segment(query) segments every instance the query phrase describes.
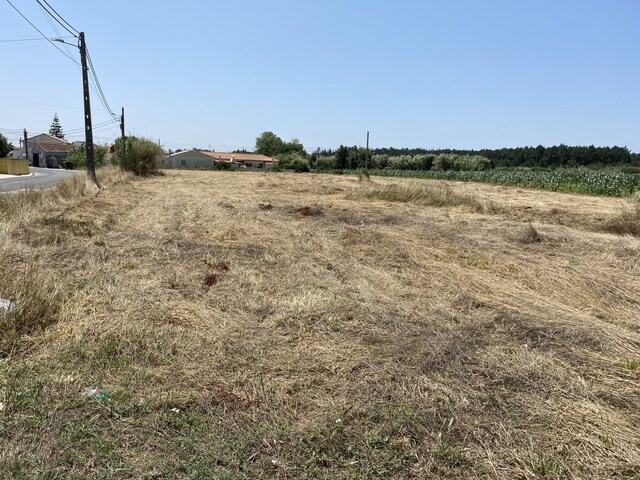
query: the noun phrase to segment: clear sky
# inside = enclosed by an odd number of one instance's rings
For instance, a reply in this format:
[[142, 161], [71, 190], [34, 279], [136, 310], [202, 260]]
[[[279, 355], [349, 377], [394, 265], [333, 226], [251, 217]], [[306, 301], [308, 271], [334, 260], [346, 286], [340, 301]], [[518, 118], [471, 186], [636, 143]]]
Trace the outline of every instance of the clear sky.
[[[640, 153], [640, 27], [640, 0], [281, 0], [173, 1], [129, 0], [93, 1], [49, 0], [50, 4], [76, 29], [86, 32], [87, 44], [107, 100], [117, 114], [125, 106], [128, 133], [159, 139], [166, 148], [252, 149], [260, 132], [270, 130], [287, 140], [298, 137], [308, 150], [364, 144], [367, 129], [371, 131], [371, 147], [491, 148], [554, 144], [611, 146], [620, 144]], [[0, 42], [3, 70], [0, 76], [0, 129], [6, 134], [26, 127], [30, 133], [46, 132], [56, 111], [65, 131], [81, 131], [69, 138], [82, 139], [82, 86], [79, 68], [44, 41]], [[0, 0], [1, 40], [35, 38], [39, 35], [4, 0]], [[45, 35], [58, 36], [34, 0], [11, 0]], [[106, 142], [118, 135], [118, 125], [96, 128], [97, 142]], [[109, 119], [94, 93], [94, 125]], [[72, 57], [79, 58], [77, 50], [69, 46]], [[8, 134], [9, 139], [17, 143], [17, 135]]]

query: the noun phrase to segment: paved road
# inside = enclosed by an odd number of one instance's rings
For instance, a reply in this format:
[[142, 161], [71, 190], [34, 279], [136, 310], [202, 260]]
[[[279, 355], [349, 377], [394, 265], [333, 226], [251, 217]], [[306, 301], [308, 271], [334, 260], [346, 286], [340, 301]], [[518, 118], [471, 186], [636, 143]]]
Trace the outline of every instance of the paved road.
[[23, 176], [0, 176], [0, 193], [24, 189], [35, 188], [45, 188], [53, 186], [62, 179], [63, 179], [80, 172], [60, 169], [51, 169], [30, 167], [30, 171], [34, 174]]

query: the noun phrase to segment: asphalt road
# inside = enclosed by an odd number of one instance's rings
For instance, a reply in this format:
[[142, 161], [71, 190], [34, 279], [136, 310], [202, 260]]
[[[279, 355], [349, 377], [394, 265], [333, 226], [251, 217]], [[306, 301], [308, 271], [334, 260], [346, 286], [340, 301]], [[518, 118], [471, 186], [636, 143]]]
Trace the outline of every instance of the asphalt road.
[[29, 167], [33, 175], [6, 177], [0, 176], [0, 193], [26, 189], [35, 189], [51, 187], [61, 180], [80, 172], [60, 169], [53, 169]]

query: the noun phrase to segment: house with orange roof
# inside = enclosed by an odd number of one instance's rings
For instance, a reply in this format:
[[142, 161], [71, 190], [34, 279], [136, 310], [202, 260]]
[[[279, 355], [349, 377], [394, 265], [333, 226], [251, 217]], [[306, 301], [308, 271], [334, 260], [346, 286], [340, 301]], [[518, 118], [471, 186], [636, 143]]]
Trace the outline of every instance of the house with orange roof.
[[228, 153], [222, 152], [208, 151], [203, 153], [213, 158], [215, 163], [221, 162], [230, 164], [234, 167], [242, 169], [257, 170], [267, 170], [278, 164], [276, 159], [262, 154], [246, 153]]
[[217, 163], [227, 164], [231, 169], [254, 170], [267, 170], [278, 164], [277, 160], [265, 155], [249, 153], [230, 153], [191, 149], [180, 151], [164, 157], [160, 161], [160, 168], [181, 169], [213, 169]]
[[[43, 133], [27, 139], [27, 143], [29, 156], [29, 164], [38, 167], [58, 168], [62, 163], [74, 146], [73, 144], [67, 141], [45, 133]], [[24, 158], [25, 154], [24, 145], [19, 149], [14, 150], [12, 156], [15, 158]]]

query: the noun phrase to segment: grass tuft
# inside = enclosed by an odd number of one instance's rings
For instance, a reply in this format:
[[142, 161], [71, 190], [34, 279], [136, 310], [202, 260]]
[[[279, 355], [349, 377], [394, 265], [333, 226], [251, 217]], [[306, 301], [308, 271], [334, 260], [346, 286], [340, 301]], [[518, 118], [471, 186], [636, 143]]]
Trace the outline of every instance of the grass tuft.
[[462, 195], [457, 193], [445, 186], [440, 186], [413, 184], [406, 185], [390, 184], [382, 186], [373, 186], [351, 195], [352, 198], [362, 198], [370, 200], [379, 200], [393, 202], [398, 202], [411, 203], [419, 205], [441, 207], [448, 207], [463, 206], [468, 207], [477, 212], [481, 212], [485, 210], [484, 206], [476, 199], [469, 195]]
[[534, 227], [532, 223], [530, 223], [521, 230], [517, 236], [517, 240], [521, 243], [526, 244], [530, 244], [542, 242], [543, 238], [540, 234], [538, 230]]
[[640, 237], [640, 200], [635, 200], [631, 206], [626, 208], [621, 214], [607, 220], [601, 224], [600, 229], [601, 231], [618, 235], [628, 235]]
[[19, 344], [24, 335], [30, 335], [42, 330], [56, 322], [60, 311], [62, 294], [54, 281], [42, 274], [39, 267], [32, 264], [19, 268], [13, 266], [9, 263], [4, 263], [0, 269], [0, 296], [13, 302], [16, 307], [8, 311], [0, 310], [0, 356], [5, 356], [11, 353]]

